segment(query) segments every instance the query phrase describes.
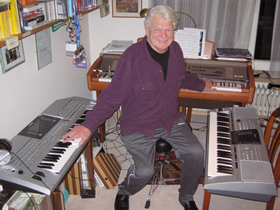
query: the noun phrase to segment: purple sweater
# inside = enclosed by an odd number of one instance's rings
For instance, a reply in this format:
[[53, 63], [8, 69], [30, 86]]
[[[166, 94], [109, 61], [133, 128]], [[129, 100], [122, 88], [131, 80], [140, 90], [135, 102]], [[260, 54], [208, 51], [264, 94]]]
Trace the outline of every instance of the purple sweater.
[[134, 44], [125, 51], [119, 60], [117, 66], [114, 76], [109, 86], [98, 97], [97, 102], [92, 111], [88, 112], [85, 121], [81, 124], [93, 132], [121, 106], [122, 114], [120, 119], [121, 133], [125, 134], [140, 133], [149, 136], [153, 136], [156, 129], [161, 127], [167, 130], [170, 135], [173, 122], [183, 115], [178, 110], [178, 103], [177, 99], [180, 88], [184, 88], [199, 91], [203, 91], [206, 83], [193, 74], [187, 74], [182, 52], [178, 43], [174, 42], [169, 47], [170, 51], [169, 56], [168, 69], [166, 81], [164, 83], [164, 78], [163, 71], [159, 63], [153, 60], [148, 51], [147, 46], [147, 36], [142, 41]]

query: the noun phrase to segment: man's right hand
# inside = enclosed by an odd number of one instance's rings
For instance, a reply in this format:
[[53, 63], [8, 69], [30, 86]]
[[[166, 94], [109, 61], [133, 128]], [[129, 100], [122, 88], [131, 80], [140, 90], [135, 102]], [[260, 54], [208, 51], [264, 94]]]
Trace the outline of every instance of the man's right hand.
[[79, 146], [83, 144], [89, 137], [91, 135], [91, 131], [87, 128], [85, 126], [79, 125], [80, 126], [75, 126], [72, 130], [66, 133], [62, 138], [63, 142], [68, 142], [77, 138], [82, 138], [79, 144]]

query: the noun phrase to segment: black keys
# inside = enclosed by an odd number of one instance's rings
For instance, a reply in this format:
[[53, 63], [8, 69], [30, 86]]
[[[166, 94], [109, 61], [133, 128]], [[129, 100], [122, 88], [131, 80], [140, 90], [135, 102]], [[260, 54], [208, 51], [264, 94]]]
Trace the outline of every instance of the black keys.
[[46, 155], [44, 159], [40, 162], [38, 166], [39, 168], [52, 169], [55, 164], [59, 162], [59, 160], [69, 147], [69, 146], [73, 144], [70, 142], [64, 143], [61, 141], [59, 141], [49, 153], [49, 154]]
[[63, 149], [57, 149], [53, 148], [50, 152], [51, 153], [55, 153], [62, 154], [67, 150]]
[[57, 147], [68, 148], [71, 144], [71, 142], [68, 142], [64, 143], [60, 141], [54, 146]]
[[223, 164], [228, 165], [232, 165], [232, 161], [233, 160], [229, 159], [218, 158], [217, 162]]
[[219, 137], [223, 137], [230, 138], [230, 136], [231, 138], [230, 133], [227, 133], [217, 132], [217, 136]]
[[218, 165], [217, 169], [219, 173], [220, 172], [230, 174], [234, 173], [233, 172], [233, 171], [232, 167], [222, 165]]
[[218, 133], [219, 132], [229, 133], [230, 131], [229, 127], [225, 127], [219, 126], [217, 128]]
[[218, 157], [231, 158], [232, 158], [232, 153], [227, 151], [218, 150]]
[[229, 118], [227, 117], [217, 115], [217, 121], [220, 122], [228, 122], [229, 120]]
[[222, 144], [219, 145], [218, 143], [217, 148], [223, 150], [231, 151], [231, 146], [227, 145], [220, 145]]
[[217, 115], [223, 117], [227, 117], [228, 119], [229, 115], [230, 114], [223, 112], [217, 112]]
[[231, 151], [232, 149], [231, 144], [231, 139], [230, 120], [229, 113], [223, 112], [217, 112], [217, 163], [217, 172], [225, 173], [228, 174], [232, 174], [233, 172], [232, 160], [233, 156]]
[[231, 144], [231, 140], [229, 138], [225, 138], [219, 137], [217, 139], [217, 143], [226, 144], [230, 145]]

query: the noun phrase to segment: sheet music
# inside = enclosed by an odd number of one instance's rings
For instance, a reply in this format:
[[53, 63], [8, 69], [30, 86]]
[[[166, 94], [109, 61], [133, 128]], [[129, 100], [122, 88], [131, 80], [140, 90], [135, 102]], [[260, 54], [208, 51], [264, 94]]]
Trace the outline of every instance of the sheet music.
[[185, 28], [182, 30], [178, 30], [175, 34], [175, 41], [177, 41], [181, 47], [181, 48], [183, 52], [184, 58], [195, 58], [195, 59], [199, 58], [203, 58], [204, 54], [205, 42], [206, 30], [202, 29], [190, 28]]

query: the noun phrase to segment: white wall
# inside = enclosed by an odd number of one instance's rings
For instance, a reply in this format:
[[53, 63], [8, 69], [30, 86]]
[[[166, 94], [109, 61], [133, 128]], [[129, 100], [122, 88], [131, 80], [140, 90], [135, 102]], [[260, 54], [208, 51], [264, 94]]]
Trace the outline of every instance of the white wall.
[[[52, 63], [38, 71], [37, 67], [35, 41], [35, 35], [32, 35], [23, 39], [24, 52], [25, 56], [25, 62], [4, 74], [0, 73], [0, 137], [10, 139], [20, 131], [54, 101], [58, 99], [77, 95], [83, 97], [91, 98], [92, 94], [87, 87], [86, 74], [88, 69], [76, 68], [72, 63], [72, 58], [65, 55], [65, 41], [69, 41], [68, 33], [64, 25], [55, 32], [51, 32]], [[87, 28], [88, 22], [88, 18], [86, 18], [80, 22], [84, 30], [81, 34], [81, 39], [85, 45], [89, 45], [89, 34]], [[88, 62], [88, 66], [90, 66], [90, 62]]]
[[[112, 18], [112, 12], [111, 0], [110, 3], [110, 14], [101, 19], [99, 10], [94, 11], [84, 16], [80, 23], [82, 27], [81, 39], [81, 43], [85, 48], [88, 57], [86, 69], [78, 68], [73, 66], [71, 57], [65, 56], [65, 41], [69, 41], [68, 34], [64, 26], [60, 28], [55, 32], [51, 32], [52, 56], [52, 63], [38, 71], [37, 66], [35, 44], [35, 34], [23, 39], [23, 43], [25, 56], [25, 62], [5, 74], [0, 73], [0, 138], [4, 138], [11, 139], [46, 108], [53, 102], [58, 99], [73, 96], [78, 96], [95, 99], [95, 92], [88, 91], [86, 76], [88, 70], [90, 66], [98, 57], [103, 48], [114, 39], [117, 40], [133, 40], [135, 43], [138, 37], [144, 36], [143, 18]], [[144, 8], [148, 6], [148, 0], [142, 0]]]
[[[90, 41], [91, 57], [93, 62], [98, 57], [103, 48], [113, 40], [132, 40], [136, 43], [137, 38], [145, 36], [144, 24], [143, 26], [144, 20], [143, 18], [120, 18], [112, 17], [112, 6], [111, 1], [109, 1], [110, 9], [110, 14], [105, 17], [100, 18], [100, 14], [99, 9], [97, 12], [93, 12], [89, 14]], [[148, 8], [148, 0], [142, 0], [142, 8]]]

